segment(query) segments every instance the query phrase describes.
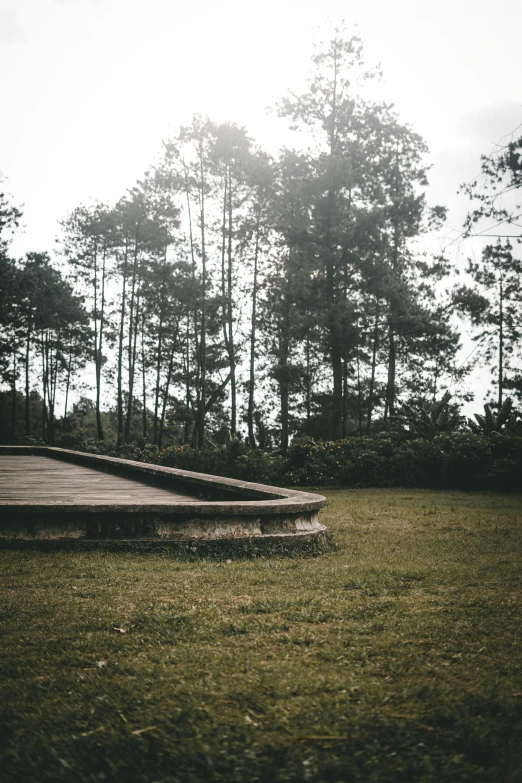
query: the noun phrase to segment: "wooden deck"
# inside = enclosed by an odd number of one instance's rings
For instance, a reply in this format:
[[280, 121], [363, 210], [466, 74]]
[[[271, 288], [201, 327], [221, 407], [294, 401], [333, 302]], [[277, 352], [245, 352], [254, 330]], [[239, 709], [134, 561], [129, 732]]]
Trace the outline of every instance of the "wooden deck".
[[0, 446], [0, 543], [7, 545], [11, 542], [72, 541], [100, 542], [115, 541], [235, 541], [239, 540], [285, 542], [292, 546], [323, 536], [327, 530], [318, 520], [318, 511], [326, 502], [322, 496], [162, 466], [56, 448], [36, 446]]
[[180, 502], [199, 502], [197, 497], [178, 493], [167, 488], [152, 486], [142, 481], [126, 478], [87, 467], [43, 456], [19, 455], [21, 456], [0, 455], [0, 506], [32, 503], [47, 504], [54, 506], [86, 504], [97, 506], [105, 506], [109, 504], [141, 506], [154, 505], [169, 505]]

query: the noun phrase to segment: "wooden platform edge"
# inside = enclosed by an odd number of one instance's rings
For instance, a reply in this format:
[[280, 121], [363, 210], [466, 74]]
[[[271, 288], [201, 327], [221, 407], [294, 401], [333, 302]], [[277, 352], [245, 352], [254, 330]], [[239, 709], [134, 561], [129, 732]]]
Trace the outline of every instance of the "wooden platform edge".
[[185, 488], [191, 495], [200, 494], [201, 501], [182, 502], [179, 498], [168, 504], [122, 504], [117, 502], [100, 506], [84, 504], [55, 505], [42, 503], [20, 503], [0, 502], [0, 540], [116, 540], [199, 541], [260, 539], [284, 537], [288, 542], [293, 535], [304, 540], [324, 535], [326, 527], [318, 522], [318, 511], [326, 502], [323, 496], [305, 492], [131, 461], [51, 447], [33, 446], [0, 446], [0, 455], [20, 455], [43, 456], [66, 461], [179, 491]]

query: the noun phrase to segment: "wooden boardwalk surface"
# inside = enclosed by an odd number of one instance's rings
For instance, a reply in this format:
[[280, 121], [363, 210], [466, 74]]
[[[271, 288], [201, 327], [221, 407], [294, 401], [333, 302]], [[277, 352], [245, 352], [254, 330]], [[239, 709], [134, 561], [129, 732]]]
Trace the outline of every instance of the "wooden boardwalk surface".
[[105, 506], [109, 504], [127, 505], [168, 505], [181, 502], [198, 502], [198, 498], [151, 485], [141, 481], [122, 477], [76, 464], [42, 456], [16, 455], [0, 455], [0, 506], [6, 505], [34, 503], [54, 505], [84, 504]]

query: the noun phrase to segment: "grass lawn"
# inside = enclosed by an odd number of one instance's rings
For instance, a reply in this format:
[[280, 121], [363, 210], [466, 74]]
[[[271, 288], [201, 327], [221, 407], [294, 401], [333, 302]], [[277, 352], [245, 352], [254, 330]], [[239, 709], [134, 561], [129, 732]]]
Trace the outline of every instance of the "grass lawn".
[[171, 552], [2, 551], [0, 584], [2, 689], [0, 707], [1, 781], [114, 781], [151, 783], [313, 781], [511, 782], [522, 781], [522, 704], [521, 589], [522, 496], [413, 490], [327, 490], [328, 504], [322, 514], [334, 541], [323, 555], [245, 559], [181, 557]]

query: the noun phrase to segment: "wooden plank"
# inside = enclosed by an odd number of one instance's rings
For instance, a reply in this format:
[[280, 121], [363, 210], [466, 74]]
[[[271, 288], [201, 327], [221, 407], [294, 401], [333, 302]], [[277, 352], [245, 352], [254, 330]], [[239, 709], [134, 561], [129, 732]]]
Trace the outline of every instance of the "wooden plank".
[[124, 504], [137, 503], [146, 505], [165, 504], [182, 501], [197, 501], [196, 497], [175, 492], [167, 488], [152, 486], [144, 482], [98, 471], [91, 468], [59, 461], [52, 458], [41, 456], [22, 456], [0, 455], [0, 505], [26, 501], [56, 504], [87, 503], [91, 505], [106, 505], [112, 503]]

